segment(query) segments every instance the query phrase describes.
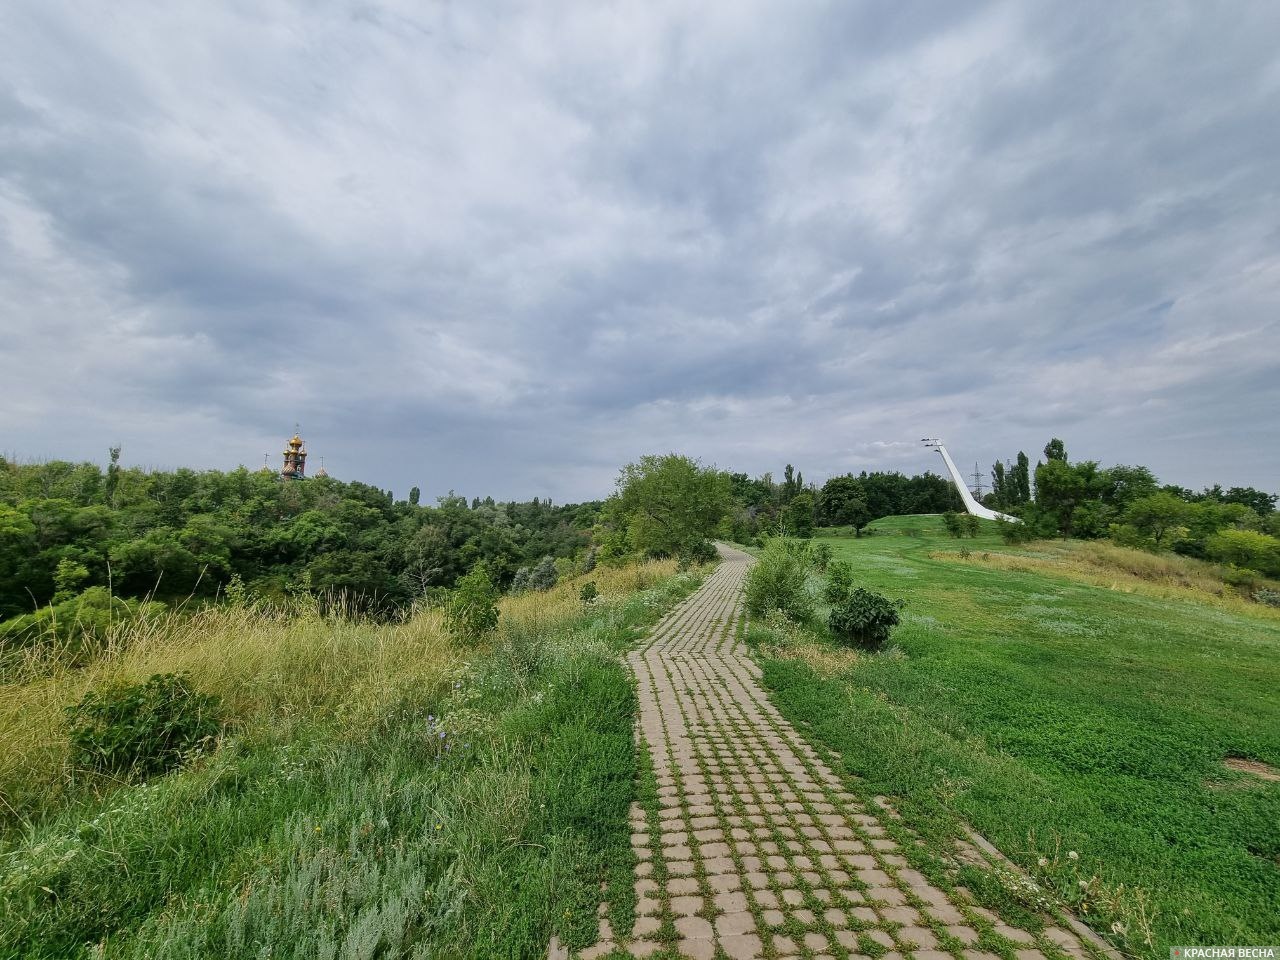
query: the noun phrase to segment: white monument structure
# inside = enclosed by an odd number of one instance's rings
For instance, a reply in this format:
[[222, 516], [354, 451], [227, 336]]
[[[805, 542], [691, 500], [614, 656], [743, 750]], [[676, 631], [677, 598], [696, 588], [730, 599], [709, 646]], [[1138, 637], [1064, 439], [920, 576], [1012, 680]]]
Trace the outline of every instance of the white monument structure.
[[1014, 523], [1022, 523], [1019, 518], [986, 508], [977, 502], [966, 485], [962, 475], [952, 460], [940, 439], [934, 438], [925, 438], [921, 441], [927, 446], [936, 449], [943, 459], [952, 480], [961, 498], [967, 512], [973, 515], [990, 520], [1002, 520]]

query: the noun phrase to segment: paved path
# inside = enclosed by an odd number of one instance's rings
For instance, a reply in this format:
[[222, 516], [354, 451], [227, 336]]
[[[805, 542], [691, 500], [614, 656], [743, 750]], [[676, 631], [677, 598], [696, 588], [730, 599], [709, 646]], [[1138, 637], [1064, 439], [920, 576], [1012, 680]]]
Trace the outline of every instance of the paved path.
[[[637, 919], [630, 937], [618, 937], [602, 922], [602, 941], [579, 956], [602, 957], [618, 946], [641, 958], [675, 947], [681, 956], [696, 958], [848, 957], [887, 952], [889, 960], [911, 953], [920, 960], [997, 958], [976, 946], [980, 933], [1007, 937], [1020, 960], [1043, 958], [1029, 934], [1000, 924], [994, 915], [965, 901], [955, 903], [910, 867], [883, 825], [893, 813], [858, 802], [768, 701], [758, 682], [759, 670], [738, 642], [743, 576], [753, 560], [743, 552], [721, 547], [722, 563], [695, 594], [670, 613], [629, 658], [639, 684], [640, 732], [651, 753], [658, 786], [658, 808], [632, 810], [633, 846], [637, 855]], [[1056, 927], [1048, 939], [1060, 938], [1067, 955], [1086, 956], [1076, 936]]]

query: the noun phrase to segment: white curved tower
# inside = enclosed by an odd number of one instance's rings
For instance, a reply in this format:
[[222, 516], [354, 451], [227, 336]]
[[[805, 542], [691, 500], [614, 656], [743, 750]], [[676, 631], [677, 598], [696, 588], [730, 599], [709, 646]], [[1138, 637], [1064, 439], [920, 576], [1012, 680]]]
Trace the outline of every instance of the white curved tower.
[[1022, 523], [1019, 518], [984, 507], [975, 500], [965, 483], [963, 477], [954, 463], [940, 440], [936, 438], [925, 438], [921, 441], [927, 446], [936, 449], [943, 459], [952, 480], [961, 498], [967, 512], [978, 517], [993, 520], [1002, 520], [1014, 523]]

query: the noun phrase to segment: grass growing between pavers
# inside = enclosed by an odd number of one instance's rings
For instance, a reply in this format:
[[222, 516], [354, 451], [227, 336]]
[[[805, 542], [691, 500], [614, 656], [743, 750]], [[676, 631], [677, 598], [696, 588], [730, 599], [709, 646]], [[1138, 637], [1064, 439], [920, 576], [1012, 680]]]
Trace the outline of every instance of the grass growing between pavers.
[[[58, 802], [7, 829], [0, 841], [0, 956], [45, 957], [405, 956], [524, 957], [542, 954], [552, 933], [576, 948], [594, 941], [602, 886], [607, 887], [615, 924], [629, 926], [635, 909], [628, 818], [635, 766], [633, 685], [620, 656], [664, 611], [695, 588], [699, 579], [660, 565], [643, 571], [599, 572], [606, 599], [584, 610], [571, 582], [546, 595], [505, 602], [500, 634], [482, 649], [463, 649], [442, 638], [435, 621], [389, 626], [315, 623], [259, 627], [250, 674], [244, 660], [227, 665], [210, 653], [207, 677], [222, 679], [236, 704], [257, 704], [222, 749], [186, 768], [143, 785], [75, 784], [48, 791]], [[309, 639], [330, 657], [316, 677], [342, 688], [299, 695], [279, 711], [260, 680], [271, 669], [287, 680], [291, 655]], [[114, 675], [165, 661], [205, 666], [196, 653], [153, 637], [144, 662], [101, 669]], [[30, 683], [78, 685], [86, 678], [69, 674]], [[369, 673], [395, 668], [385, 683]]]
[[[866, 793], [890, 795], [905, 818], [937, 850], [948, 846], [966, 820], [1034, 876], [1041, 888], [1075, 907], [1085, 920], [1129, 951], [1161, 956], [1171, 943], [1275, 943], [1280, 931], [1280, 785], [1224, 769], [1223, 759], [1237, 755], [1280, 767], [1280, 623], [1272, 612], [1213, 594], [1203, 583], [1135, 583], [1137, 575], [1099, 573], [1092, 558], [1084, 571], [1073, 544], [1007, 548], [989, 533], [959, 542], [945, 535], [937, 518], [892, 518], [883, 534], [862, 539], [828, 538], [837, 555], [854, 563], [858, 583], [909, 603], [891, 651], [866, 657], [834, 653], [825, 639], [752, 628], [751, 640], [763, 649], [764, 681], [782, 712], [812, 739], [835, 750]], [[1009, 877], [974, 869], [960, 878], [977, 896], [1027, 921], [1040, 894]]]

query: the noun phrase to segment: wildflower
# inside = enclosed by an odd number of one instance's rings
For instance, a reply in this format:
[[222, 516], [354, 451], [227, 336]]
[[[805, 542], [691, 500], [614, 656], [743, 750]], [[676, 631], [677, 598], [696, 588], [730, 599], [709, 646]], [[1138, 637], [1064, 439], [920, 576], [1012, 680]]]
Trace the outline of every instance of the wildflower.
[[438, 823], [435, 826], [435, 830], [440, 831], [442, 828], [442, 824]]
[[1087, 880], [1082, 879], [1078, 881], [1079, 888], [1083, 890], [1088, 888], [1088, 884]]
[[314, 828], [316, 833], [317, 832], [322, 832], [322, 828], [321, 826], [317, 826]]
[[1041, 868], [1047, 867], [1049, 863], [1048, 859], [1045, 857], [1040, 857], [1037, 862]]
[[1075, 861], [1079, 859], [1079, 856], [1077, 852], [1073, 850], [1070, 850], [1067, 855], [1069, 859]]
[[1111, 926], [1112, 933], [1123, 936], [1127, 933], [1127, 925], [1119, 921], [1115, 921]]

